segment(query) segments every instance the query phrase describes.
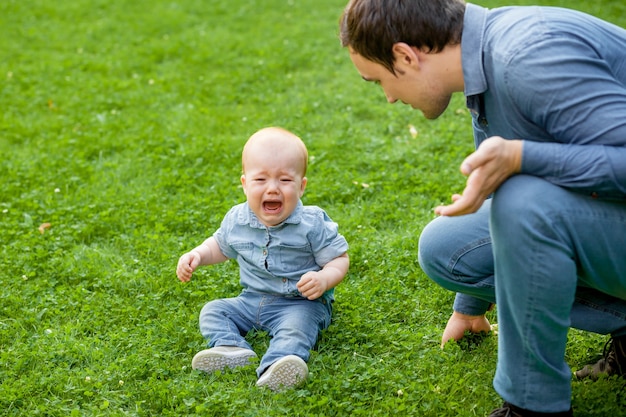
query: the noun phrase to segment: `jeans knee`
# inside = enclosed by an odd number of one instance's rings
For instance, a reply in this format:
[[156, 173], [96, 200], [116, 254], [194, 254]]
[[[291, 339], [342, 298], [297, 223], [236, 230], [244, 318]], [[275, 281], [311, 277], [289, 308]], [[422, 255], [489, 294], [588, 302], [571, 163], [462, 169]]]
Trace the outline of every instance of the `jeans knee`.
[[418, 246], [418, 262], [421, 268], [429, 277], [437, 282], [437, 278], [442, 275], [450, 258], [448, 252], [450, 249], [446, 242], [445, 236], [447, 232], [445, 225], [445, 219], [441, 218], [437, 218], [428, 224], [423, 230], [420, 236]]
[[209, 322], [215, 322], [234, 315], [240, 311], [236, 306], [235, 301], [237, 299], [227, 298], [225, 299], [218, 299], [212, 300], [206, 303], [201, 310], [199, 315], [199, 319], [201, 326]]
[[499, 235], [508, 238], [514, 238], [525, 230], [536, 229], [555, 221], [554, 211], [559, 209], [553, 202], [557, 198], [554, 193], [561, 188], [540, 178], [526, 175], [517, 175], [509, 179], [500, 186], [494, 195], [490, 216], [491, 232], [495, 239]]
[[463, 216], [447, 217], [438, 217], [425, 227], [420, 237], [418, 252], [418, 257], [421, 268], [434, 282], [447, 289], [454, 291], [460, 291], [467, 284], [477, 283], [493, 275], [493, 259], [491, 251], [491, 242], [489, 234], [489, 215], [491, 203], [488, 199], [476, 213]]
[[201, 310], [200, 315], [201, 317], [207, 315], [215, 313], [217, 311], [222, 311], [224, 310], [223, 305], [224, 304], [222, 299], [216, 299], [210, 301], [205, 304]]

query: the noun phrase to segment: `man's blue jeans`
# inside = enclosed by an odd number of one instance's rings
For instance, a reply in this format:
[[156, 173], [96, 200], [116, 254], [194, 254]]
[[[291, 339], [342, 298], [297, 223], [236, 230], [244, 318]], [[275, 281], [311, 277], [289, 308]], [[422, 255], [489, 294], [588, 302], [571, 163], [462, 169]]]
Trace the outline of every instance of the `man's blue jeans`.
[[428, 276], [443, 287], [458, 293], [454, 305], [455, 311], [472, 315], [484, 314], [490, 302], [497, 302], [499, 333], [498, 363], [493, 386], [504, 399], [520, 407], [540, 412], [558, 412], [570, 409], [571, 371], [564, 360], [565, 346], [569, 327], [618, 336], [626, 335], [626, 202], [597, 200], [585, 195], [569, 191], [536, 177], [517, 175], [506, 181], [478, 212], [466, 216], [437, 218], [425, 228], [420, 238], [419, 251], [420, 265]]
[[200, 331], [204, 338], [208, 340], [209, 347], [222, 346], [236, 346], [248, 349], [252, 349], [244, 336], [253, 329], [267, 331], [271, 338], [269, 346], [257, 370], [258, 377], [275, 361], [287, 355], [296, 355], [307, 361], [321, 331], [330, 325], [332, 308], [329, 302], [320, 298], [312, 301], [297, 297], [283, 297], [245, 291], [236, 297], [210, 301], [202, 309], [200, 315]]

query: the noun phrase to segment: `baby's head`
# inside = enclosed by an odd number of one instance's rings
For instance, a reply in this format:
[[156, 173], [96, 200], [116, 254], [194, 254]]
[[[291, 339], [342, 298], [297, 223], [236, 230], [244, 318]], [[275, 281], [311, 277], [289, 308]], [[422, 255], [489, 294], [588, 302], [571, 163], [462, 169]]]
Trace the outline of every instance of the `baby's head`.
[[251, 136], [243, 148], [242, 157], [242, 171], [241, 181], [250, 207], [261, 222], [267, 226], [274, 226], [283, 222], [296, 208], [300, 198], [303, 194], [307, 182], [306, 175], [308, 160], [308, 153], [305, 145], [299, 137], [284, 129], [277, 127], [270, 127], [259, 130]]
[[308, 164], [308, 152], [306, 146], [299, 137], [285, 129], [278, 127], [268, 127], [260, 130], [253, 134], [248, 140], [243, 148], [242, 157], [242, 166], [243, 174], [245, 175], [247, 165], [249, 169], [255, 163], [256, 159], [250, 158], [251, 154], [263, 153], [276, 159], [283, 165], [292, 165], [294, 169], [299, 169], [302, 177], [305, 177]]

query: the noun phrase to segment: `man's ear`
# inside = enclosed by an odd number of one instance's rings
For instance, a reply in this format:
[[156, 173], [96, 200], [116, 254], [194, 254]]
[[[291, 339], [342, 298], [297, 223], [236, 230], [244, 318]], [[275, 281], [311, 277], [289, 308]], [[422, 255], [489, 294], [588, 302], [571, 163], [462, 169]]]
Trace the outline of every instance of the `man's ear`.
[[394, 63], [399, 66], [419, 66], [420, 61], [419, 52], [417, 48], [412, 47], [407, 44], [403, 42], [399, 42], [392, 45], [392, 50], [394, 58]]

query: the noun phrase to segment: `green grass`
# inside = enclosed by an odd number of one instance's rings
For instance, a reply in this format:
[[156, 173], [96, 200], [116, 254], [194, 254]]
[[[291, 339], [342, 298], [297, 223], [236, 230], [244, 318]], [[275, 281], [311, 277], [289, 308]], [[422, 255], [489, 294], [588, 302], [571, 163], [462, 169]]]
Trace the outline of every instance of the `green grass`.
[[[361, 81], [337, 39], [337, 21], [345, 0], [122, 1], [84, 0], [57, 2], [7, 0], [0, 3], [0, 155], [0, 374], [0, 416], [180, 416], [353, 415], [482, 416], [501, 403], [491, 384], [496, 360], [497, 338], [439, 349], [439, 338], [451, 310], [453, 295], [432, 283], [415, 263], [419, 232], [433, 217], [432, 208], [464, 185], [456, 167], [474, 145], [462, 97], [455, 97], [449, 111], [437, 121], [426, 121], [417, 111], [387, 104], [380, 90]], [[305, 203], [324, 206], [349, 241], [352, 264], [348, 277], [337, 289], [334, 323], [323, 335], [310, 361], [310, 378], [302, 388], [278, 395], [255, 387], [254, 366], [210, 376], [191, 371], [190, 360], [205, 345], [197, 328], [198, 311], [207, 300], [239, 293], [236, 265], [229, 263], [201, 269], [190, 284], [179, 283], [174, 272], [178, 257], [212, 233], [229, 207], [244, 199], [239, 183], [241, 145], [255, 130], [267, 125], [280, 125], [300, 135], [309, 147], [311, 162]], [[594, 383], [573, 382], [573, 402], [578, 415], [618, 415], [626, 404], [622, 381], [605, 380]], [[574, 368], [599, 355], [605, 337], [573, 331], [566, 356]], [[626, 26], [626, 9], [622, 1], [582, 2], [574, 6]], [[265, 335], [249, 336], [259, 354], [268, 346]], [[38, 227], [46, 222], [52, 226], [40, 233]], [[540, 3], [566, 6], [567, 1]], [[409, 124], [419, 131], [414, 139]]]

